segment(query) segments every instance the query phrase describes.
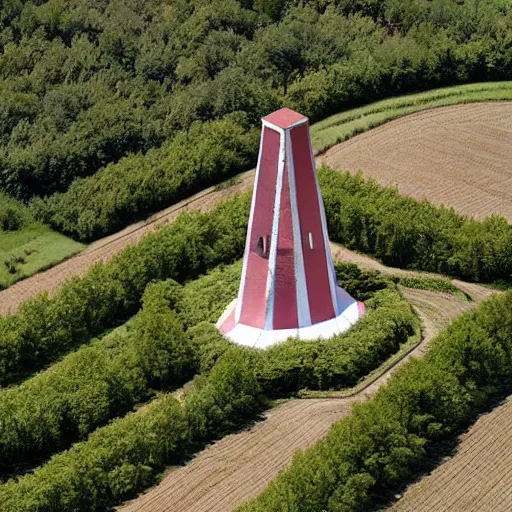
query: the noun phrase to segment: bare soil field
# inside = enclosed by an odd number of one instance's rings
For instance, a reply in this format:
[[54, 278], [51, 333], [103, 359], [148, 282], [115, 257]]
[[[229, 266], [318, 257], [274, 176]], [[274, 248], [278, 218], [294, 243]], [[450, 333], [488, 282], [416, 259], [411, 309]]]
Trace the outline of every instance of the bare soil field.
[[354, 172], [361, 170], [364, 176], [374, 178], [381, 184], [397, 186], [401, 193], [420, 199], [426, 198], [435, 203], [453, 207], [460, 213], [480, 219], [492, 213], [502, 215], [512, 223], [512, 102], [498, 102], [461, 105], [428, 110], [400, 118], [368, 131], [333, 147], [320, 157], [321, 161], [336, 169]]
[[[172, 469], [158, 486], [118, 509], [122, 512], [228, 512], [260, 493], [291, 460], [295, 451], [306, 449], [324, 436], [332, 424], [350, 413], [353, 403], [362, 401], [374, 395], [379, 388], [387, 382], [393, 372], [411, 357], [420, 357], [424, 354], [431, 339], [457, 316], [492, 294], [492, 290], [482, 289], [480, 297], [473, 302], [468, 302], [449, 294], [415, 289], [402, 288], [404, 295], [422, 318], [423, 340], [416, 348], [380, 377], [352, 397], [331, 399], [306, 399], [289, 401], [266, 413], [264, 420], [247, 430], [228, 436], [209, 446], [185, 466]], [[357, 260], [360, 265], [371, 269], [374, 260], [344, 250], [340, 259], [347, 261]], [[337, 247], [333, 247], [335, 256]]]
[[512, 397], [506, 403], [498, 407], [490, 413], [480, 417], [473, 427], [462, 436], [455, 456], [437, 467], [431, 474], [409, 488], [405, 494], [387, 511], [392, 512], [511, 512], [512, 505]]

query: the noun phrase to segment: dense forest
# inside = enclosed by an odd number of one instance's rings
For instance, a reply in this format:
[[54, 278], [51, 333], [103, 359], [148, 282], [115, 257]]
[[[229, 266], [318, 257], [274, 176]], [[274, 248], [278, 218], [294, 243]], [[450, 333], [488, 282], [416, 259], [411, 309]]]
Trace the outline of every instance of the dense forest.
[[[102, 221], [106, 227], [88, 226], [85, 218], [82, 226], [69, 228], [67, 218], [74, 203], [97, 196], [91, 218], [104, 208], [115, 217], [123, 213], [108, 207], [125, 193], [141, 196], [132, 216], [143, 215], [223, 177], [217, 166], [228, 173], [253, 164], [258, 139], [250, 135], [262, 115], [284, 104], [317, 120], [332, 113], [382, 97], [454, 83], [509, 78], [512, 62], [512, 13], [508, 0], [427, 1], [373, 0], [293, 0], [152, 0], [32, 1], [12, 0], [3, 3], [0, 12], [0, 189], [22, 200], [65, 192], [76, 179], [96, 175], [98, 179], [77, 180], [70, 198], [36, 205], [39, 217], [85, 241], [119, 228], [119, 219]], [[225, 129], [238, 138], [240, 158], [204, 167], [205, 153], [193, 157], [198, 136], [214, 154], [224, 151], [206, 124], [223, 120]], [[195, 164], [184, 170], [189, 173], [184, 183], [180, 181], [185, 154], [178, 149], [184, 145]], [[117, 194], [108, 193], [108, 185], [126, 184]], [[160, 187], [172, 190], [153, 198]], [[151, 150], [148, 163], [139, 157]]]

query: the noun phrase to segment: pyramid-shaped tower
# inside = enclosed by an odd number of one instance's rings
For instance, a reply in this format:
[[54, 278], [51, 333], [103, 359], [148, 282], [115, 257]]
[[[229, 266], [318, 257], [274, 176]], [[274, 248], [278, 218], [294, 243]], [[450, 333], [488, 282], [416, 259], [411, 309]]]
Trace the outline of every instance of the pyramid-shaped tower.
[[217, 323], [218, 328], [229, 338], [240, 344], [263, 348], [291, 337], [306, 339], [326, 338], [346, 330], [364, 313], [364, 306], [337, 285], [328, 236], [325, 211], [318, 184], [310, 139], [308, 118], [287, 108], [283, 108], [262, 119], [262, 134], [254, 187], [238, 298], [229, 306]]

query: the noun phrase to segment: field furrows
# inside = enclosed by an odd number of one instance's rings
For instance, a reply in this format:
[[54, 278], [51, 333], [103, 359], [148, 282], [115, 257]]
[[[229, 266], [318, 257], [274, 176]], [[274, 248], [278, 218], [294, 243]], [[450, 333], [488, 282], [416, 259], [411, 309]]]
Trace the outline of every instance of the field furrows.
[[320, 159], [333, 168], [353, 172], [361, 170], [365, 176], [375, 178], [379, 183], [398, 186], [401, 193], [420, 199], [426, 198], [436, 204], [443, 204], [454, 207], [459, 213], [481, 219], [492, 213], [502, 215], [512, 222], [512, 169], [509, 164], [512, 157], [512, 102], [461, 105], [424, 111], [395, 120], [357, 136], [328, 150]]
[[[391, 172], [391, 184], [399, 183], [402, 193], [414, 195], [423, 190], [421, 197], [426, 197], [434, 202], [439, 202], [439, 196], [432, 192], [430, 183], [437, 183], [442, 191], [448, 190], [449, 177], [454, 173], [459, 176], [453, 184], [458, 194], [449, 193], [449, 201], [440, 200], [454, 206], [461, 212], [481, 216], [478, 211], [473, 211], [468, 207], [485, 194], [485, 190], [477, 188], [498, 179], [493, 191], [497, 194], [505, 194], [506, 198], [501, 204], [506, 206], [505, 211], [495, 208], [493, 202], [483, 199], [483, 213], [501, 213], [512, 221], [512, 170], [508, 164], [512, 154], [512, 102], [470, 104], [429, 110], [395, 120], [335, 146], [317, 160], [341, 169], [350, 168], [348, 156], [353, 151], [352, 161], [357, 163], [351, 170], [364, 169], [363, 162], [371, 161], [372, 165], [366, 173], [386, 183], [383, 178], [373, 173], [382, 168], [384, 172]], [[45, 291], [50, 293], [54, 291], [68, 278], [85, 273], [90, 266], [99, 261], [107, 261], [127, 246], [138, 242], [143, 235], [153, 230], [158, 226], [172, 221], [183, 211], [212, 209], [219, 201], [251, 188], [253, 184], [254, 170], [242, 174], [240, 179], [234, 186], [218, 189], [211, 187], [140, 222], [134, 224], [117, 233], [93, 243], [86, 250], [46, 271], [26, 279], [0, 292], [0, 316], [16, 311], [21, 303]], [[400, 159], [396, 157], [402, 146], [411, 148], [415, 145], [423, 148], [422, 136], [430, 131], [430, 137], [439, 137], [439, 146], [422, 152], [422, 158], [417, 155]], [[465, 130], [474, 136], [461, 150], [461, 141], [445, 145], [443, 157], [439, 153], [448, 136], [446, 132], [453, 129], [456, 137]], [[491, 149], [481, 149], [480, 133], [485, 133]], [[492, 164], [489, 168], [481, 166], [482, 160], [477, 154], [482, 151]], [[385, 163], [390, 159], [397, 164], [396, 168]], [[373, 259], [377, 271], [384, 267]], [[459, 179], [464, 172], [468, 173], [464, 183]], [[432, 157], [436, 164], [435, 170], [430, 167]], [[463, 203], [460, 209], [451, 199]], [[499, 169], [492, 174], [490, 168]], [[400, 165], [408, 167], [401, 170]], [[458, 168], [456, 162], [462, 162]]]
[[512, 426], [512, 398], [507, 402], [479, 419], [467, 433], [463, 435], [454, 457], [437, 467], [431, 474], [412, 486], [396, 504], [390, 508], [389, 512], [507, 512], [512, 510]]
[[146, 511], [156, 512], [172, 510], [176, 512], [180, 511], [209, 512], [231, 510], [249, 497], [256, 495], [274, 478], [278, 471], [289, 463], [295, 450], [306, 448], [326, 434], [332, 423], [349, 413], [351, 404], [355, 399], [340, 401], [325, 399], [321, 400], [293, 400], [267, 412], [265, 420], [255, 424], [251, 429], [238, 434], [227, 436], [209, 447], [185, 466], [170, 472], [157, 487], [121, 509], [125, 512]]
[[166, 511], [181, 512], [226, 512], [234, 509], [242, 503], [260, 493], [275, 477], [280, 470], [287, 466], [296, 450], [303, 450], [323, 437], [334, 422], [349, 414], [353, 403], [369, 398], [387, 381], [393, 372], [411, 357], [422, 357], [429, 342], [441, 328], [449, 324], [455, 316], [473, 307], [477, 302], [468, 302], [447, 294], [422, 290], [403, 288], [403, 293], [421, 317], [423, 326], [423, 340], [413, 351], [374, 382], [353, 397], [337, 399], [310, 399], [290, 401], [268, 412], [263, 420], [249, 430], [228, 436], [208, 447], [187, 465], [173, 470], [153, 489], [119, 509], [122, 512], [162, 512]]

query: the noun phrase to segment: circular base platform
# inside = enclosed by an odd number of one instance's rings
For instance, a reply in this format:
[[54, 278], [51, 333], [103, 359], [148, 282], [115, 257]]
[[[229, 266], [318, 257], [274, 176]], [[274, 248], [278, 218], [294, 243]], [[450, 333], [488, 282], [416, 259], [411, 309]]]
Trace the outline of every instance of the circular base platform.
[[336, 317], [326, 321], [305, 327], [292, 329], [264, 330], [239, 323], [235, 325], [234, 318], [236, 303], [236, 298], [228, 307], [215, 326], [229, 339], [238, 344], [258, 348], [266, 348], [275, 344], [286, 340], [291, 337], [303, 340], [315, 340], [320, 338], [327, 339], [337, 334], [345, 332], [354, 324], [358, 321], [365, 311], [365, 307], [363, 303], [354, 301], [344, 309], [342, 313]]

